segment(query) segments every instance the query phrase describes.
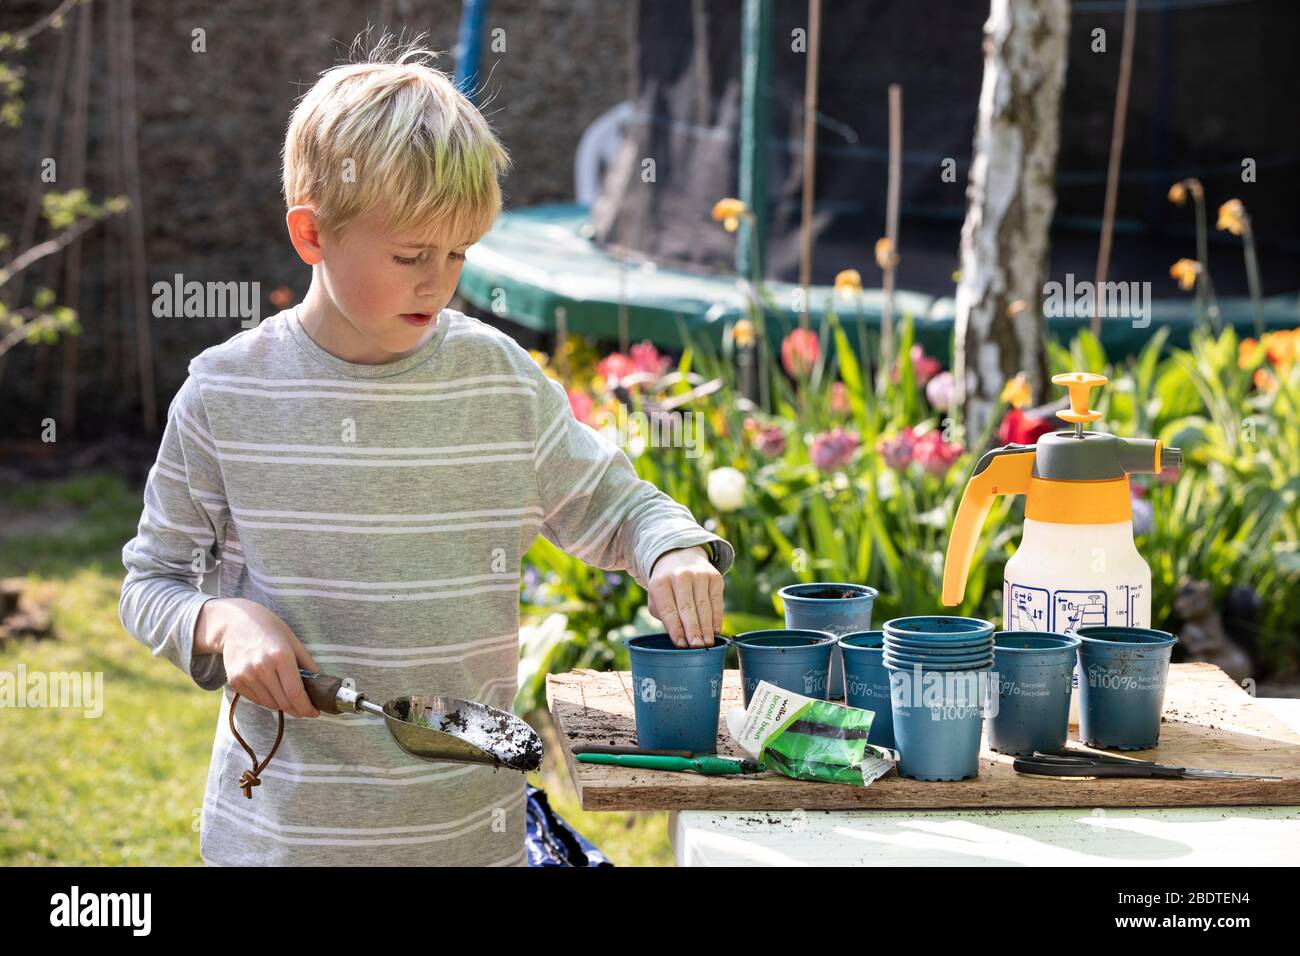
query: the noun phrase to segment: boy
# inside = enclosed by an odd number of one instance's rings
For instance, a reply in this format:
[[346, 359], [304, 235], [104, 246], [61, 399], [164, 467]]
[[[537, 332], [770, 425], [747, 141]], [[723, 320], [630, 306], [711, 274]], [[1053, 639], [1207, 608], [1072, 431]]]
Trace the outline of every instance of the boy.
[[[508, 335], [448, 308], [467, 248], [488, 230], [502, 203], [497, 178], [509, 161], [483, 117], [418, 48], [387, 56], [385, 40], [367, 61], [329, 69], [297, 105], [286, 136], [283, 176], [290, 241], [314, 275], [304, 302], [198, 355], [172, 404], [136, 538], [125, 546], [121, 618], [127, 630], [209, 690], [225, 687], [204, 799], [199, 852], [212, 865], [524, 865], [524, 775], [485, 766], [421, 761], [402, 753], [377, 717], [320, 715], [307, 698], [297, 668], [348, 676], [375, 701], [416, 693], [451, 695], [509, 709], [517, 686], [520, 560], [539, 533], [594, 566], [630, 571], [679, 646], [711, 644], [722, 623], [722, 577], [735, 557], [730, 544], [698, 527], [687, 510], [636, 476], [624, 453], [573, 416], [564, 393]], [[237, 692], [236, 727], [262, 761], [276, 739], [278, 710], [286, 717], [281, 745], [248, 800], [239, 787], [250, 760], [228, 730], [230, 701]], [[219, 574], [219, 599], [195, 589], [200, 571]]]

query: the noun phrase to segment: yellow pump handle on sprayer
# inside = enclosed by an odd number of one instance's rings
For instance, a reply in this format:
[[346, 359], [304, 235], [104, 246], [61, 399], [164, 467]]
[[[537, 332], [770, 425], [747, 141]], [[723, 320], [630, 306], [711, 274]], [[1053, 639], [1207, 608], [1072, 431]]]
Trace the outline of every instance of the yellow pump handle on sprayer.
[[979, 536], [996, 495], [1028, 494], [1035, 456], [1034, 447], [1028, 446], [1025, 450], [995, 455], [984, 470], [972, 476], [965, 489], [957, 511], [949, 542], [943, 575], [942, 601], [945, 606], [961, 605], [965, 592], [969, 570]]
[[1102, 413], [1088, 409], [1091, 390], [1108, 382], [1107, 377], [1096, 373], [1082, 372], [1068, 372], [1054, 375], [1051, 380], [1055, 384], [1067, 388], [1071, 407], [1069, 411], [1056, 412], [1056, 417], [1073, 424], [1090, 423], [1100, 418]]

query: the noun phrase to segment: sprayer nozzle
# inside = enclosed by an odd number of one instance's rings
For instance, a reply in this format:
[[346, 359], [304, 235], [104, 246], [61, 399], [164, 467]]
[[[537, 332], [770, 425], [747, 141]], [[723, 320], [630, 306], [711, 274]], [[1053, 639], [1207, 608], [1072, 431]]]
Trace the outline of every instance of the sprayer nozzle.
[[1172, 447], [1163, 447], [1161, 451], [1161, 470], [1164, 471], [1180, 469], [1182, 464], [1182, 453], [1180, 448]]

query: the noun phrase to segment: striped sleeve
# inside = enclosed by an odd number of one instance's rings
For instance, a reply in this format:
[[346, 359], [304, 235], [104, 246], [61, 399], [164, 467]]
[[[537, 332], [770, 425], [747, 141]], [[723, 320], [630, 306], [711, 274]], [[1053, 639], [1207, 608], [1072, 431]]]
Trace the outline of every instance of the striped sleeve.
[[534, 461], [544, 518], [542, 535], [585, 563], [608, 570], [625, 570], [645, 590], [657, 559], [669, 550], [714, 542], [713, 564], [724, 575], [734, 562], [734, 550], [729, 543], [699, 526], [689, 510], [638, 476], [628, 456], [604, 435], [574, 417], [563, 386], [538, 371], [537, 408], [537, 436]]
[[202, 574], [213, 570], [217, 543], [223, 542], [228, 513], [215, 447], [207, 425], [197, 380], [191, 374], [173, 399], [155, 464], [149, 473], [144, 493], [144, 505], [136, 536], [123, 548], [123, 562], [127, 572], [122, 588], [119, 609], [120, 622], [133, 637], [150, 647], [154, 656], [168, 659], [207, 691], [219, 688], [227, 682], [221, 654], [192, 655], [193, 637], [199, 611], [212, 596], [198, 589]]

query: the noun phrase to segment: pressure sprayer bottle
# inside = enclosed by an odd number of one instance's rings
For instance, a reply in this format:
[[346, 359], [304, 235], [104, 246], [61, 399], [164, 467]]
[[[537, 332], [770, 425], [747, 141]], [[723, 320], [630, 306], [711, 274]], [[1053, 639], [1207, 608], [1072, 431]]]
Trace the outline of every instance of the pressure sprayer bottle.
[[[1102, 416], [1087, 407], [1091, 389], [1108, 382], [1105, 376], [1074, 371], [1052, 377], [1052, 382], [1068, 388], [1071, 408], [1057, 416], [1076, 427], [1040, 436], [1036, 445], [1009, 444], [989, 451], [978, 462], [958, 507], [948, 547], [943, 580], [943, 605], [961, 604], [977, 539], [996, 495], [1026, 495], [1022, 543], [1005, 567], [1003, 629], [1069, 632], [1092, 625], [1151, 627], [1151, 570], [1134, 545], [1129, 474], [1156, 474], [1181, 467], [1181, 451], [1151, 439], [1129, 439], [1082, 428]], [[1077, 692], [1072, 699], [1072, 719], [1077, 720]]]

